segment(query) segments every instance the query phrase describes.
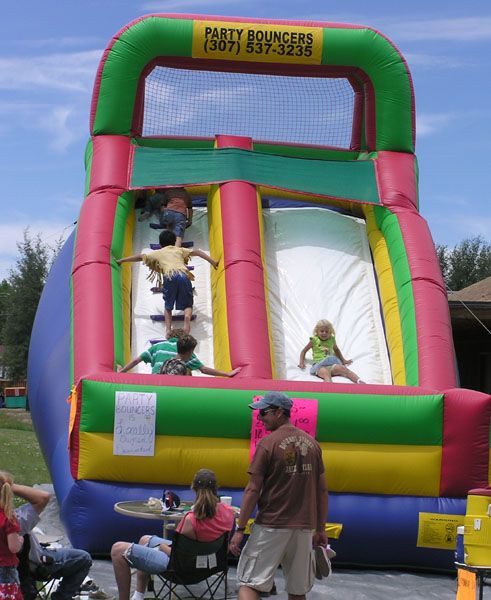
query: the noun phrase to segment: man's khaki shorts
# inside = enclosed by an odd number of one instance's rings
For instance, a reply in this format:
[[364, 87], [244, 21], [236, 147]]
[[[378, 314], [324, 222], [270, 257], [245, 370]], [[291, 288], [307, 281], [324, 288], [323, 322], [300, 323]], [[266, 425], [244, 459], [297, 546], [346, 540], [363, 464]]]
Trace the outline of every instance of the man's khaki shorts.
[[256, 524], [251, 527], [251, 534], [241, 554], [237, 569], [237, 578], [238, 584], [250, 587], [260, 592], [269, 592], [272, 587], [275, 573], [279, 565], [282, 564], [286, 585], [287, 593], [295, 595], [304, 595], [312, 588], [315, 577], [315, 563], [312, 546], [312, 529], [275, 529]]

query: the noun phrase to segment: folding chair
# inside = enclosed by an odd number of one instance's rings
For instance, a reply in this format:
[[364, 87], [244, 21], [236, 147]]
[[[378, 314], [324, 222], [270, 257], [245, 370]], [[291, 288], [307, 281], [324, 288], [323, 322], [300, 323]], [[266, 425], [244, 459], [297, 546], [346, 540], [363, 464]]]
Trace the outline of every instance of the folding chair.
[[38, 568], [31, 572], [31, 576], [35, 583], [37, 590], [37, 594], [35, 598], [39, 598], [41, 600], [47, 600], [50, 596], [59, 582], [60, 581], [56, 578], [46, 574], [43, 570], [39, 571]]
[[[218, 600], [217, 594], [222, 583], [224, 584], [224, 594], [223, 599], [227, 600], [228, 588], [228, 582], [227, 578], [228, 570], [227, 556], [228, 552], [228, 532], [213, 542], [201, 542], [190, 539], [176, 532], [173, 538], [172, 548], [168, 566], [166, 571], [154, 575], [160, 582], [155, 582], [153, 591], [155, 598], [170, 600], [176, 598], [180, 600], [191, 597], [197, 600], [209, 599]], [[182, 586], [188, 594], [180, 596], [176, 591], [177, 586]], [[194, 591], [188, 587], [203, 582], [198, 591]]]
[[29, 560], [29, 554], [31, 546], [30, 535], [25, 533], [24, 538], [24, 543], [21, 551], [18, 555], [19, 560], [18, 571], [22, 592], [25, 600], [34, 600], [38, 598], [42, 600], [46, 600], [54, 589], [57, 579], [51, 576], [44, 565], [36, 565]]

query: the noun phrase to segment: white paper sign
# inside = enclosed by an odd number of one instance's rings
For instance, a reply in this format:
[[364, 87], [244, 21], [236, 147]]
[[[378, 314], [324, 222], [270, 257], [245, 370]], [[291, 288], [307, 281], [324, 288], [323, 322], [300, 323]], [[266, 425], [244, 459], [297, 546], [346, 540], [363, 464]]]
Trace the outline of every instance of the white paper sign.
[[155, 438], [156, 408], [156, 393], [151, 393], [124, 391], [116, 391], [115, 396], [115, 411], [113, 455], [154, 456]]
[[196, 568], [199, 569], [206, 569], [208, 565], [207, 555], [198, 555], [196, 558]]

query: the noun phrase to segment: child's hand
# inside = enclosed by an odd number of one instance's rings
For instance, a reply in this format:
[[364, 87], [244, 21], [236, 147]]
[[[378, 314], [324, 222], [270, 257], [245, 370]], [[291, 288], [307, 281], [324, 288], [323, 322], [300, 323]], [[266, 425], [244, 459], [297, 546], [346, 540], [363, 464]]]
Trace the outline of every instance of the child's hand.
[[346, 360], [346, 358], [343, 362], [344, 365], [347, 366], [353, 363], [353, 360], [350, 359]]
[[229, 378], [230, 377], [233, 377], [240, 372], [242, 367], [237, 367], [228, 373]]
[[122, 372], [123, 368], [123, 366], [119, 364], [116, 365], [116, 370], [118, 373]]
[[301, 362], [303, 363], [299, 363], [298, 366], [300, 369], [304, 370], [305, 368], [305, 363]]
[[212, 260], [212, 265], [214, 268], [216, 270], [219, 264], [219, 260]]
[[122, 264], [122, 260], [121, 259], [117, 259], [116, 262], [119, 266], [120, 265]]

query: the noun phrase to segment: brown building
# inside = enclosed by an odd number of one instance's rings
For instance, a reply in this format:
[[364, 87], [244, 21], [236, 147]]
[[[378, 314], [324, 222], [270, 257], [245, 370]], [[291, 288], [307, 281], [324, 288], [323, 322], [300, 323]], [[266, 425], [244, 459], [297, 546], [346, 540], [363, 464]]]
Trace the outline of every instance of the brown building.
[[491, 393], [491, 276], [483, 280], [456, 292], [449, 293], [448, 297], [457, 362], [460, 375], [460, 387]]

